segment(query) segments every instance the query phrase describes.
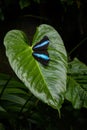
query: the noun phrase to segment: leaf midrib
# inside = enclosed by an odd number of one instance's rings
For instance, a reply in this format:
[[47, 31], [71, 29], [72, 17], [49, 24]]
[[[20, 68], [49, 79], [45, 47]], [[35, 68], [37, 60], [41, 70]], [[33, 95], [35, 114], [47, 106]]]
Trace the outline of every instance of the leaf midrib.
[[45, 80], [40, 68], [38, 63], [37, 62], [38, 61], [35, 61], [36, 63], [37, 68], [38, 68], [42, 78], [45, 84], [46, 88], [48, 91], [50, 95], [54, 102], [55, 102], [54, 98], [53, 98], [51, 93], [47, 86], [48, 86]]

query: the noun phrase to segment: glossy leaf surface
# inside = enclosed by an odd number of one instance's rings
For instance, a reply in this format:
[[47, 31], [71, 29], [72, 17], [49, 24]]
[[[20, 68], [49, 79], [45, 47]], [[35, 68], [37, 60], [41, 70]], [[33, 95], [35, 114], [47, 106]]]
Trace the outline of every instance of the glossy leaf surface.
[[[52, 107], [59, 110], [61, 108], [61, 104], [62, 104], [64, 100], [64, 96], [66, 89], [66, 81], [67, 63], [67, 57], [64, 45], [63, 46], [63, 42], [60, 36], [54, 28], [48, 25], [43, 24], [38, 27], [34, 36], [32, 43], [32, 45], [31, 47], [29, 44], [27, 39], [25, 35], [22, 31], [16, 30], [9, 31], [6, 35], [4, 40], [4, 44], [6, 48], [6, 54], [9, 60], [11, 66], [15, 72], [16, 74], [35, 96]], [[50, 61], [48, 65], [46, 66], [43, 65], [36, 60], [34, 58], [32, 55], [33, 49], [32, 51], [32, 47], [33, 46], [41, 40], [44, 36], [48, 36], [50, 41], [48, 48], [49, 58], [50, 56]]]

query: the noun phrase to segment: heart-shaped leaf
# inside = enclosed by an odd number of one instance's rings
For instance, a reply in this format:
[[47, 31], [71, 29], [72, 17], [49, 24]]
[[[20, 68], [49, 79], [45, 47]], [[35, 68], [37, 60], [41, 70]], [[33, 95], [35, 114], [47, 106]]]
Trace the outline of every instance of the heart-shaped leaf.
[[[40, 25], [37, 29], [32, 42], [32, 46], [30, 46], [27, 39], [25, 35], [22, 31], [16, 30], [9, 31], [6, 35], [4, 40], [4, 44], [6, 48], [6, 54], [9, 60], [11, 66], [17, 75], [24, 83], [35, 96], [52, 107], [59, 110], [61, 108], [61, 104], [62, 104], [64, 100], [64, 96], [66, 89], [66, 79], [67, 61], [67, 57], [64, 45], [63, 46], [63, 42], [60, 36], [54, 28], [48, 25], [44, 24], [42, 25]], [[50, 42], [47, 50], [49, 54], [50, 60], [48, 65], [46, 66], [43, 65], [33, 58], [32, 53], [33, 51], [31, 47], [41, 40], [44, 36], [47, 36], [49, 38]]]

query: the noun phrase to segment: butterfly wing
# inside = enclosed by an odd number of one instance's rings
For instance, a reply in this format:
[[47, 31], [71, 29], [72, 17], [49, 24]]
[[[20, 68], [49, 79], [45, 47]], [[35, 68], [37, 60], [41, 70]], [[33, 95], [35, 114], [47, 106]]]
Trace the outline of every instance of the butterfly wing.
[[49, 38], [46, 36], [44, 36], [42, 40], [35, 45], [34, 45], [32, 49], [35, 51], [37, 51], [46, 50], [48, 46], [49, 42]]
[[35, 59], [44, 65], [48, 65], [49, 61], [50, 60], [49, 55], [47, 51], [35, 51], [37, 52], [33, 52], [32, 54]]

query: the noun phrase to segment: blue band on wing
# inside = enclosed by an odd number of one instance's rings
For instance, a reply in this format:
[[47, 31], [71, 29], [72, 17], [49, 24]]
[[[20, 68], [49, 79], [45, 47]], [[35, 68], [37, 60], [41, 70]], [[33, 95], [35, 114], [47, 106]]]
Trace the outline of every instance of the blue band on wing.
[[46, 50], [48, 46], [49, 42], [49, 40], [47, 36], [43, 36], [45, 37], [39, 42], [35, 45], [33, 47], [34, 52], [35, 51]]
[[38, 58], [44, 60], [49, 60], [49, 56], [45, 54], [38, 53], [34, 52], [33, 55]]
[[45, 46], [49, 44], [49, 40], [47, 40], [37, 45], [35, 45], [33, 49], [35, 50], [36, 49], [43, 47], [43, 50]]
[[42, 52], [33, 52], [32, 54], [35, 59], [44, 65], [48, 65], [49, 61], [50, 60], [49, 55], [47, 51], [42, 51], [44, 52], [40, 51]]
[[48, 65], [49, 61], [50, 60], [49, 55], [47, 51], [47, 48], [49, 44], [49, 40], [47, 36], [44, 36], [42, 40], [35, 45], [34, 45], [32, 49], [33, 49], [34, 52], [32, 54], [35, 59], [44, 65]]

